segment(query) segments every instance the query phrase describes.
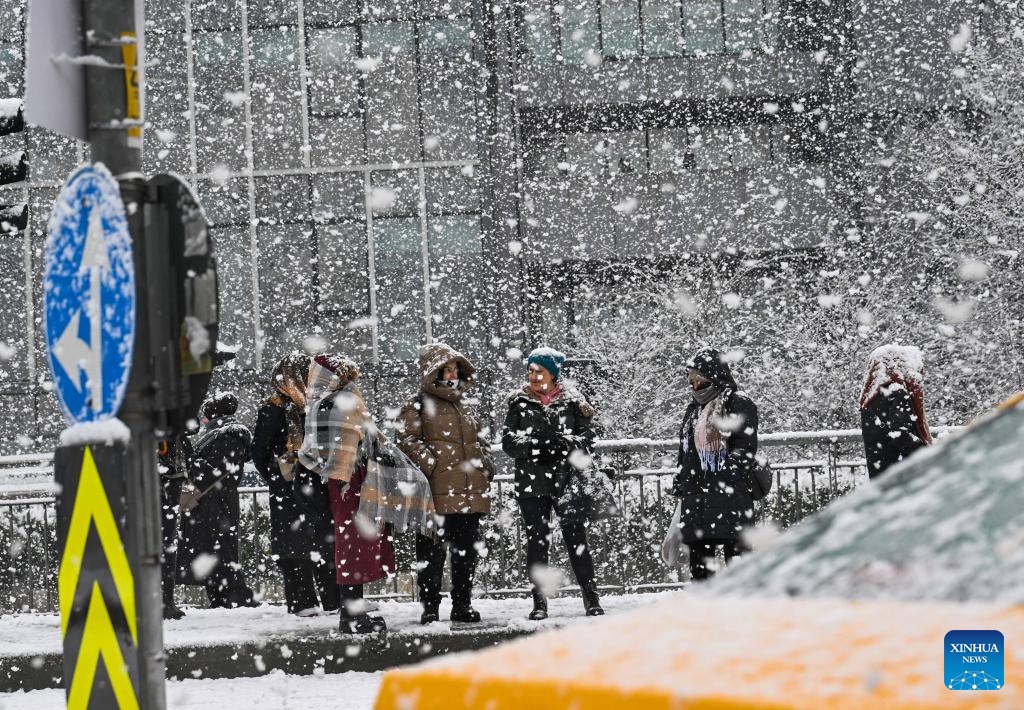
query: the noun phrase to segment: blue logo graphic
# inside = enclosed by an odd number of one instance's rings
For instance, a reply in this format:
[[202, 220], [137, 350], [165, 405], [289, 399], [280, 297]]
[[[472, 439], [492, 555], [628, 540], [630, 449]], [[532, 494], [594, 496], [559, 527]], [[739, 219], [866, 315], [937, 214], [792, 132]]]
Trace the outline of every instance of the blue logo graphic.
[[993, 630], [955, 630], [947, 633], [944, 640], [945, 650], [945, 686], [951, 690], [1000, 690], [1004, 683], [1004, 638], [1001, 632]]
[[135, 282], [131, 240], [118, 184], [105, 167], [85, 165], [72, 173], [54, 206], [48, 228], [45, 263], [43, 305], [49, 362], [61, 408], [69, 423], [96, 421], [114, 417], [122, 404], [131, 368], [135, 333]]

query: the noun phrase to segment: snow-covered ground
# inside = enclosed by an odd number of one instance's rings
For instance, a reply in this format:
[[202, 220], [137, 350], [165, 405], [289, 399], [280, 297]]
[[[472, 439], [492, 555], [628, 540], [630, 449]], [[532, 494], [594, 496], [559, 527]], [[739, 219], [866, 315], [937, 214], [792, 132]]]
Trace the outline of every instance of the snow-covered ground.
[[[370, 710], [373, 706], [383, 673], [357, 673], [327, 674], [308, 676], [290, 676], [280, 672], [273, 672], [263, 677], [213, 680], [193, 680], [171, 681], [165, 684], [168, 710], [222, 710], [226, 708], [273, 710], [291, 708], [318, 709]], [[0, 710], [58, 710], [65, 707], [64, 689], [45, 690], [0, 694]]]
[[[252, 609], [188, 609], [185, 619], [164, 622], [165, 646], [169, 648], [206, 646], [224, 644], [239, 644], [273, 636], [326, 634], [337, 628], [338, 616], [302, 618], [287, 614], [283, 606], [267, 605]], [[549, 603], [550, 618], [541, 622], [528, 621], [526, 617], [532, 607], [529, 599], [475, 599], [474, 604], [484, 618], [480, 627], [536, 630], [559, 627], [584, 620], [582, 602], [578, 597], [552, 598]], [[6, 655], [60, 654], [61, 648], [58, 614], [20, 614], [0, 616], [0, 652]], [[389, 633], [402, 636], [447, 634], [453, 626], [447, 619], [451, 604], [446, 599], [441, 608], [441, 621], [423, 627], [418, 621], [423, 608], [416, 602], [380, 601], [380, 613], [389, 625]], [[601, 603], [609, 613], [645, 605], [666, 597], [674, 592], [604, 596]], [[473, 625], [457, 625], [459, 629], [470, 630]]]

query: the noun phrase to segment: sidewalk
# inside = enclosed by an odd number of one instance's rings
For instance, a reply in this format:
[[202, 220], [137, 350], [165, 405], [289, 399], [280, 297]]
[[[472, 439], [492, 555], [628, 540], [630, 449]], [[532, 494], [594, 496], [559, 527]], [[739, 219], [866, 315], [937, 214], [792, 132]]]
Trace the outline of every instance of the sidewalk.
[[[473, 602], [484, 618], [480, 625], [453, 624], [446, 619], [451, 606], [447, 600], [441, 606], [442, 621], [426, 626], [419, 625], [420, 605], [412, 602], [380, 602], [380, 613], [390, 626], [387, 635], [342, 636], [337, 632], [338, 616], [302, 618], [287, 614], [283, 607], [267, 605], [254, 609], [190, 609], [183, 620], [164, 622], [168, 677], [186, 679], [255, 677], [277, 670], [290, 674], [304, 675], [353, 671], [373, 672], [439, 655], [482, 648], [534, 632], [579, 623], [600, 623], [600, 619], [585, 618], [579, 597], [550, 599], [550, 619], [533, 623], [525, 618], [531, 607], [529, 599], [480, 599]], [[63, 673], [58, 615], [23, 614], [0, 616], [0, 692], [60, 687]], [[679, 592], [606, 596], [601, 602], [609, 613], [645, 605]]]

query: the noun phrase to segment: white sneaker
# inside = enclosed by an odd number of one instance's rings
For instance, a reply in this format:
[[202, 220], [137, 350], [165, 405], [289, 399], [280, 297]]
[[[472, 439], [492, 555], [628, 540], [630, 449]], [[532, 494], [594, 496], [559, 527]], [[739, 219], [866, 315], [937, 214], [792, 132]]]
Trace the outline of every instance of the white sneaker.
[[299, 617], [313, 617], [323, 615], [323, 611], [321, 607], [317, 606], [307, 608], [298, 611], [294, 614]]

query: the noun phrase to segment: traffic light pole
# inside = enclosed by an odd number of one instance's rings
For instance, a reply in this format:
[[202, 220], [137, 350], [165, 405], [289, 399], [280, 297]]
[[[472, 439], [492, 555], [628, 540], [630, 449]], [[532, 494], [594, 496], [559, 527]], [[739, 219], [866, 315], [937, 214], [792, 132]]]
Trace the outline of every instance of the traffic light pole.
[[156, 456], [157, 446], [154, 430], [154, 381], [149, 332], [145, 261], [146, 242], [143, 203], [146, 197], [146, 184], [141, 171], [141, 140], [137, 94], [132, 95], [132, 83], [137, 81], [134, 63], [139, 54], [125, 44], [143, 33], [144, 27], [137, 27], [134, 0], [82, 0], [82, 12], [85, 54], [101, 57], [108, 66], [86, 65], [86, 93], [88, 133], [92, 161], [104, 163], [118, 180], [133, 242], [136, 291], [136, 335], [132, 370], [125, 399], [118, 415], [132, 433], [123, 471], [126, 509], [125, 543], [135, 578], [138, 641], [136, 662], [139, 706], [146, 710], [165, 710], [165, 659], [162, 636], [161, 543], [159, 484]]

